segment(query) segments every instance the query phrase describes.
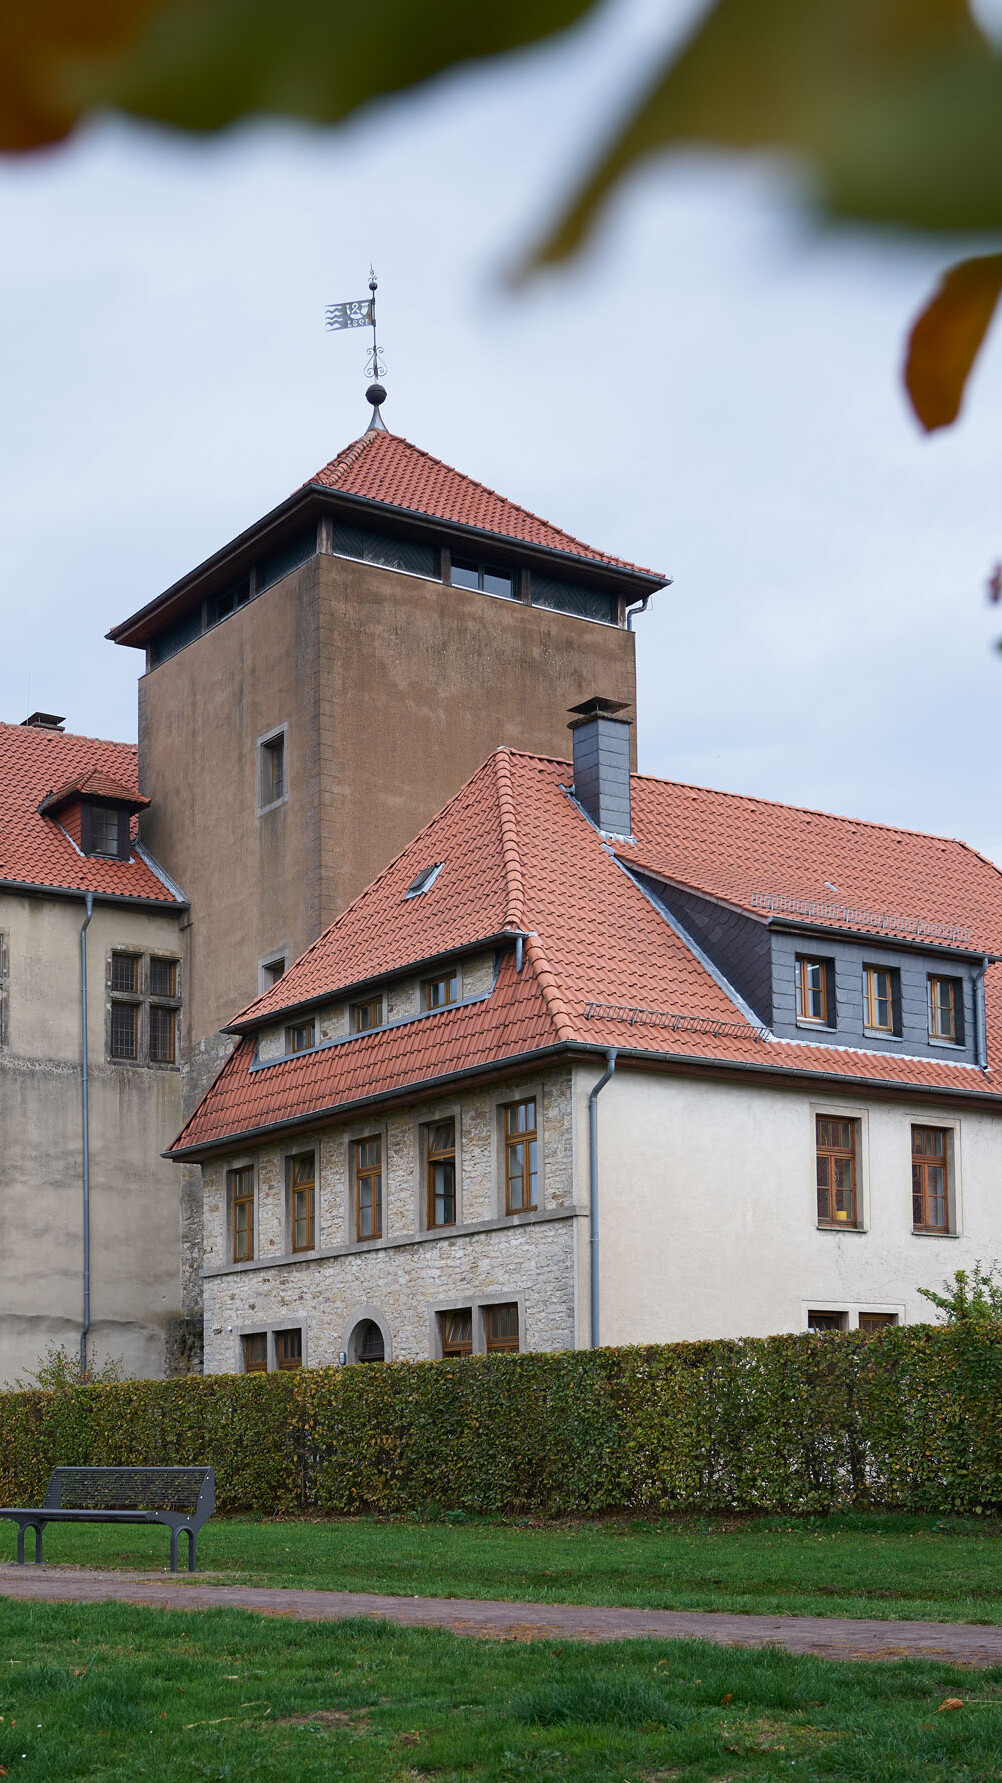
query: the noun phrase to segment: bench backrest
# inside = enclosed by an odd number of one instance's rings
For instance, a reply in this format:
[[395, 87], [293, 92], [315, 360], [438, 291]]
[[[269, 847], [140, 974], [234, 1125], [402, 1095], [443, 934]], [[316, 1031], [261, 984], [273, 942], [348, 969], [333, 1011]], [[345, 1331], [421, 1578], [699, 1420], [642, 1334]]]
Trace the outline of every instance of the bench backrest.
[[214, 1507], [214, 1477], [212, 1469], [200, 1466], [168, 1467], [68, 1467], [55, 1468], [47, 1490], [45, 1504], [51, 1508], [90, 1510], [151, 1510], [193, 1515], [199, 1508], [207, 1517]]

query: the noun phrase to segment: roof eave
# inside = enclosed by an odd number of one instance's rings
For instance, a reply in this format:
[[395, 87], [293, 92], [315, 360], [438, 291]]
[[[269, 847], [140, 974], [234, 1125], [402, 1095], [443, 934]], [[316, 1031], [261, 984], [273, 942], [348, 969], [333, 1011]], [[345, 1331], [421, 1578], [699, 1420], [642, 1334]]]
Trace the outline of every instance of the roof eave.
[[41, 882], [17, 880], [0, 876], [0, 891], [16, 895], [41, 896], [75, 900], [91, 896], [95, 903], [123, 904], [177, 915], [189, 908], [188, 900], [170, 897], [158, 898], [130, 893], [93, 889], [85, 886], [73, 887], [49, 885]]

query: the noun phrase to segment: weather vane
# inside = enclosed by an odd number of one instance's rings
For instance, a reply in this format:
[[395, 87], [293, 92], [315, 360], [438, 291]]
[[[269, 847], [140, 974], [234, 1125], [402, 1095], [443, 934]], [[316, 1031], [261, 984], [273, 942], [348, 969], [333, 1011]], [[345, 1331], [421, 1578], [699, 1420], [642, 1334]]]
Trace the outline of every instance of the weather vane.
[[370, 264], [369, 275], [370, 299], [340, 302], [326, 307], [326, 328], [336, 331], [351, 328], [372, 326], [372, 345], [366, 354], [365, 375], [372, 380], [366, 392], [367, 399], [372, 404], [373, 412], [370, 428], [385, 428], [379, 409], [387, 393], [380, 380], [386, 375], [386, 364], [378, 347], [376, 328], [376, 295], [378, 283], [374, 270]]

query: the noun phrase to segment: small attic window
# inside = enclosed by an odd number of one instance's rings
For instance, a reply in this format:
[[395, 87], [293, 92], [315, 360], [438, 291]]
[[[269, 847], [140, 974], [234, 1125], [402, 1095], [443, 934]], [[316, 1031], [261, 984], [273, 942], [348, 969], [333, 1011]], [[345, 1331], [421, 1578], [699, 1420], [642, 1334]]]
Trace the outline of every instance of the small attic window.
[[86, 855], [125, 860], [130, 859], [130, 815], [127, 809], [84, 801], [81, 806], [81, 850]]
[[444, 862], [439, 862], [423, 869], [412, 881], [405, 894], [405, 899], [410, 899], [420, 895], [429, 889], [442, 869]]

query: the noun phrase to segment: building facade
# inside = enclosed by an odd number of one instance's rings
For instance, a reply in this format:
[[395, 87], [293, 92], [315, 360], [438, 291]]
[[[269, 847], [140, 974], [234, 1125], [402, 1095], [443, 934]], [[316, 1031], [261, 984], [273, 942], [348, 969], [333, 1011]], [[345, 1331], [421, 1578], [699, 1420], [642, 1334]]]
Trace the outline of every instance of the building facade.
[[0, 1218], [0, 1385], [31, 1374], [50, 1345], [85, 1355], [89, 1367], [115, 1358], [133, 1375], [155, 1375], [183, 1366], [187, 1347], [180, 1282], [180, 1202], [178, 1173], [162, 1156], [182, 1116], [178, 1031], [185, 989], [182, 963], [183, 897], [136, 841], [136, 815], [146, 802], [137, 791], [135, 748], [66, 734], [50, 715], [36, 714], [25, 725], [0, 725]]
[[1002, 1250], [999, 959], [1002, 883], [995, 868], [961, 844], [631, 775], [629, 728], [612, 700], [590, 700], [573, 717], [573, 763], [500, 750], [283, 978], [229, 1025], [237, 1048], [172, 1149], [203, 1169], [206, 1366], [221, 1370], [725, 1336], [913, 1322], [928, 1315], [919, 1290]]

